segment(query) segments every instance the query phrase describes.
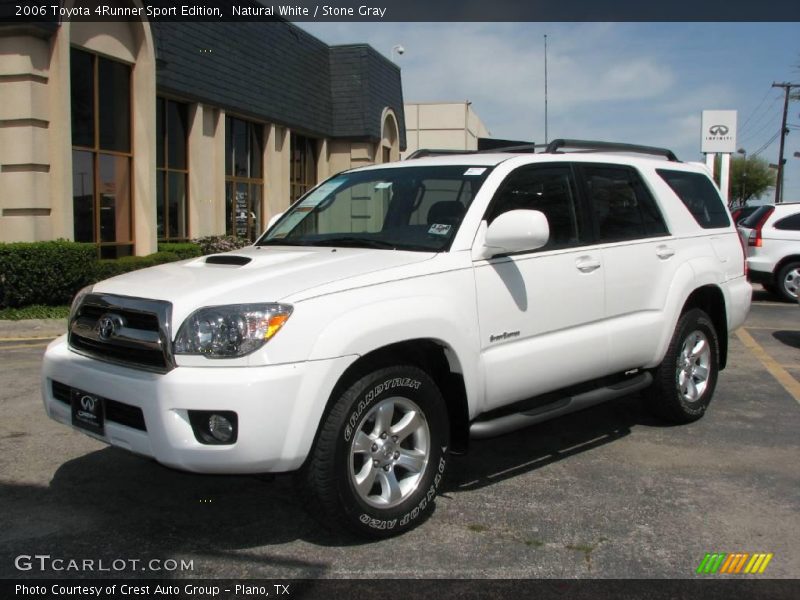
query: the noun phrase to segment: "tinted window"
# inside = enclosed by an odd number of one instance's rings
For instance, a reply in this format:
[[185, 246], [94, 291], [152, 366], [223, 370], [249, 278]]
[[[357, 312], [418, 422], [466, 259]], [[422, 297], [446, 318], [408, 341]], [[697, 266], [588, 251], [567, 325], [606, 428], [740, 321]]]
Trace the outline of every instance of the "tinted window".
[[762, 218], [764, 214], [773, 210], [773, 206], [769, 205], [765, 205], [760, 207], [754, 212], [744, 220], [740, 221], [740, 225], [746, 228], [754, 228]]
[[659, 169], [658, 173], [680, 199], [700, 226], [704, 228], [716, 228], [727, 227], [730, 223], [727, 211], [715, 187], [708, 177], [701, 174]]
[[296, 202], [259, 241], [259, 245], [343, 246], [424, 251], [440, 251], [446, 249], [458, 229], [471, 201], [490, 172], [490, 167], [463, 165], [368, 169], [341, 173], [321, 184]]
[[517, 209], [528, 209], [541, 211], [547, 218], [550, 230], [550, 238], [544, 250], [575, 246], [585, 242], [585, 236], [582, 231], [578, 204], [570, 168], [565, 167], [523, 167], [511, 173], [500, 188], [487, 214], [487, 220], [490, 224], [496, 217], [506, 212]]
[[600, 242], [620, 241], [664, 235], [668, 233], [666, 226], [652, 198], [636, 172], [628, 168], [612, 166], [584, 166], [583, 171], [588, 195], [591, 202]]
[[791, 230], [796, 231], [800, 230], [800, 211], [798, 213], [784, 218], [776, 222], [774, 226], [776, 229], [785, 230]]

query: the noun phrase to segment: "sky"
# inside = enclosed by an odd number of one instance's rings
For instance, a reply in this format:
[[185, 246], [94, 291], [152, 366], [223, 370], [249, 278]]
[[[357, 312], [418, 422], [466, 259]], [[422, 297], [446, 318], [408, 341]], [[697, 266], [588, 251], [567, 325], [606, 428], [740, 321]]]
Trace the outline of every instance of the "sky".
[[[393, 45], [402, 44], [406, 53], [393, 56], [402, 71], [404, 101], [409, 102], [468, 101], [494, 137], [544, 142], [544, 37], [547, 33], [548, 139], [571, 138], [626, 142], [668, 147], [683, 161], [702, 161], [700, 121], [702, 109], [738, 110], [737, 146], [772, 163], [778, 162], [778, 140], [783, 104], [783, 90], [771, 87], [773, 82], [800, 83], [800, 23], [323, 23], [315, 22], [297, 24], [328, 44], [367, 43], [390, 58]], [[800, 160], [792, 154], [800, 151], [800, 100], [789, 104], [790, 134], [786, 137], [784, 201], [800, 201]], [[764, 200], [773, 201], [772, 190]]]

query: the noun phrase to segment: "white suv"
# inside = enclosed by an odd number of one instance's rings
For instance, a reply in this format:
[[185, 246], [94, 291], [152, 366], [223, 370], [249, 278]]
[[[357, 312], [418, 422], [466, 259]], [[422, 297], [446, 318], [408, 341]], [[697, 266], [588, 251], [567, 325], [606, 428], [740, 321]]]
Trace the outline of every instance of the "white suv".
[[[477, 153], [423, 158], [336, 174], [300, 199], [250, 248], [125, 274], [81, 291], [72, 305], [68, 335], [51, 343], [43, 360], [44, 407], [52, 418], [100, 440], [183, 470], [207, 473], [298, 472], [306, 500], [321, 521], [373, 536], [389, 536], [416, 526], [430, 510], [452, 450], [465, 451], [470, 438], [497, 435], [642, 389], [651, 409], [673, 422], [690, 422], [703, 416], [727, 358], [728, 334], [742, 324], [750, 307], [751, 288], [745, 277], [743, 250], [723, 203], [704, 167], [678, 162], [669, 150], [561, 140], [536, 154]], [[656, 153], [657, 157], [631, 157], [632, 152]], [[564, 152], [565, 147], [582, 147], [584, 152]]]
[[774, 205], [763, 205], [740, 223], [738, 229], [743, 241], [747, 246], [749, 278], [752, 282], [762, 284], [768, 291], [781, 296], [787, 300], [797, 302], [800, 294], [800, 203], [785, 203]]

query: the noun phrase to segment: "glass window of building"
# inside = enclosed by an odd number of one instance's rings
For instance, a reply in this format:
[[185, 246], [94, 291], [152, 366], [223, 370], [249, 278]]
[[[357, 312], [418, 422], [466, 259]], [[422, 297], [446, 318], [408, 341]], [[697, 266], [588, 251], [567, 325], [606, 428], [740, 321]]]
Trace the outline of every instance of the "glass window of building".
[[157, 102], [157, 231], [159, 240], [184, 240], [189, 237], [188, 226], [188, 208], [187, 204], [188, 184], [187, 136], [188, 132], [188, 108], [186, 104], [158, 97]]
[[131, 170], [132, 166], [131, 135], [131, 69], [129, 65], [75, 48], [71, 48], [71, 83], [73, 164], [72, 168], [74, 233], [75, 241], [98, 244], [100, 258], [115, 258], [132, 254], [133, 250]]
[[292, 133], [290, 138], [291, 156], [290, 201], [293, 202], [304, 194], [317, 183], [316, 139]]
[[263, 189], [264, 185], [263, 172], [263, 125], [228, 116], [226, 122], [226, 234], [253, 240], [263, 231]]

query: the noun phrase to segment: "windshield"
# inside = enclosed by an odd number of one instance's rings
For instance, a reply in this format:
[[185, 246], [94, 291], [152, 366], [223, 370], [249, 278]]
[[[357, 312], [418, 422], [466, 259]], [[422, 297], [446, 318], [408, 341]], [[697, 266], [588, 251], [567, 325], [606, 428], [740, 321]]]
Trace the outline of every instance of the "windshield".
[[437, 252], [447, 249], [475, 195], [491, 170], [485, 166], [447, 166], [398, 167], [341, 173], [326, 181], [297, 202], [262, 236], [256, 245], [342, 246]]

